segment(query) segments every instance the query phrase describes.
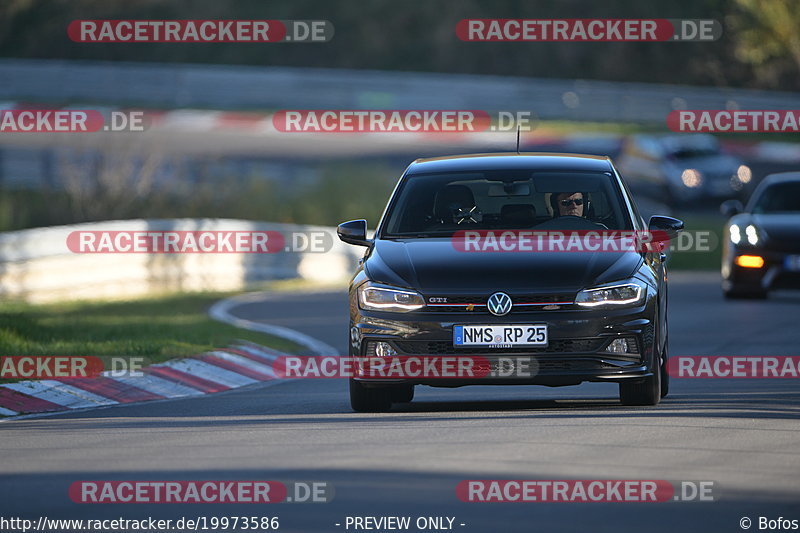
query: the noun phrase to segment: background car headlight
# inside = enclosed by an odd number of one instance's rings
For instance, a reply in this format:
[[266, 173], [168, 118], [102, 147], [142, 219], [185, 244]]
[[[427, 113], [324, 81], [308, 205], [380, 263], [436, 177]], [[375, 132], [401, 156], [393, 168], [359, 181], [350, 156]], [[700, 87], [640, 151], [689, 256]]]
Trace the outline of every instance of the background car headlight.
[[745, 228], [745, 232], [747, 239], [748, 243], [752, 245], [756, 245], [758, 243], [759, 239], [758, 233], [756, 227], [751, 224]]
[[699, 187], [702, 183], [702, 173], [695, 169], [684, 169], [681, 175], [681, 179], [683, 183], [686, 187], [693, 188]]
[[752, 178], [752, 171], [748, 166], [744, 165], [740, 165], [737, 170], [737, 176], [742, 183], [749, 183]]
[[581, 306], [588, 307], [609, 307], [631, 305], [629, 306], [639, 305], [644, 301], [646, 294], [646, 285], [638, 280], [630, 280], [630, 281], [606, 286], [582, 290], [576, 296], [575, 303]]
[[741, 231], [738, 225], [732, 224], [730, 227], [730, 239], [733, 244], [738, 244], [741, 240]]
[[411, 290], [381, 286], [367, 283], [358, 288], [358, 295], [359, 303], [362, 309], [401, 312], [407, 312], [420, 309], [425, 305], [423, 297], [418, 293]]

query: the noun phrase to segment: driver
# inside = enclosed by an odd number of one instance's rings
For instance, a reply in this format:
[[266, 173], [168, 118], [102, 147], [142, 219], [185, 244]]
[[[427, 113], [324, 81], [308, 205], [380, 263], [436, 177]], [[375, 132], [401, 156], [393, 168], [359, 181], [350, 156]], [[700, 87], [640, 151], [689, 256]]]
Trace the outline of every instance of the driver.
[[553, 210], [553, 214], [554, 218], [560, 216], [568, 216], [585, 217], [585, 210], [587, 199], [586, 195], [581, 192], [566, 192], [566, 193], [551, 194], [551, 206]]

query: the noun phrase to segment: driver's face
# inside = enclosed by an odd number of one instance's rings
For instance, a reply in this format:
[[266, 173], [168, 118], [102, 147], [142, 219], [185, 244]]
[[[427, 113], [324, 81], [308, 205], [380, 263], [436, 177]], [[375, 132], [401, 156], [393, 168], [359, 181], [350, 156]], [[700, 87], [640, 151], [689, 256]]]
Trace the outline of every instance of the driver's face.
[[[569, 215], [582, 217], [584, 209], [582, 193], [575, 193], [571, 194], [567, 193], [562, 193], [557, 196], [559, 212], [561, 216], [565, 216]], [[576, 202], [577, 199], [582, 205], [577, 205]]]

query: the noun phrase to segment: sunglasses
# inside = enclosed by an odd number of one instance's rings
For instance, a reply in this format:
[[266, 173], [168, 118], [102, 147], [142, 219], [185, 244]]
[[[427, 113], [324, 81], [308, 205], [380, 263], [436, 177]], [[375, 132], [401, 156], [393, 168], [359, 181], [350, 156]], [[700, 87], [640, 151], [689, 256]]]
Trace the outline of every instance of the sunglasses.
[[583, 205], [584, 201], [583, 199], [565, 199], [560, 201], [560, 205], [564, 207], [568, 207], [572, 205], [581, 206]]

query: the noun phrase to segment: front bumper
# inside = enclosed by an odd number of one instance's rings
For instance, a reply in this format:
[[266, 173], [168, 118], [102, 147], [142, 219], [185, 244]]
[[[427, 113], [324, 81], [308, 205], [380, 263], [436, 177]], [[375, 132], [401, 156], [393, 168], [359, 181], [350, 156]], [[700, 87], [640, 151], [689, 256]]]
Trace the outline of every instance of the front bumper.
[[[740, 290], [767, 291], [775, 289], [800, 289], [800, 271], [788, 265], [794, 262], [788, 258], [795, 256], [800, 256], [800, 249], [793, 253], [771, 250], [767, 248], [748, 247], [732, 249], [726, 258], [722, 268], [723, 286], [724, 290]], [[759, 268], [749, 268], [738, 266], [736, 262], [736, 257], [742, 255], [753, 255], [763, 257], [764, 265]]]
[[[401, 356], [457, 358], [472, 356], [488, 366], [486, 374], [475, 378], [424, 378], [392, 379], [358, 376], [354, 378], [365, 385], [418, 384], [442, 387], [456, 387], [466, 385], [481, 385], [530, 384], [556, 386], [575, 385], [585, 381], [604, 382], [618, 382], [641, 379], [652, 375], [652, 354], [654, 338], [655, 298], [649, 298], [642, 307], [606, 310], [569, 309], [520, 313], [499, 317], [484, 313], [409, 313], [403, 314], [365, 311], [351, 305], [355, 312], [351, 317], [350, 354], [354, 356], [373, 357], [374, 342], [386, 342]], [[468, 324], [547, 324], [549, 340], [547, 347], [515, 347], [511, 348], [457, 347], [453, 346], [453, 326]], [[628, 345], [635, 348], [627, 353], [611, 353], [605, 350], [617, 338], [629, 339]]]

